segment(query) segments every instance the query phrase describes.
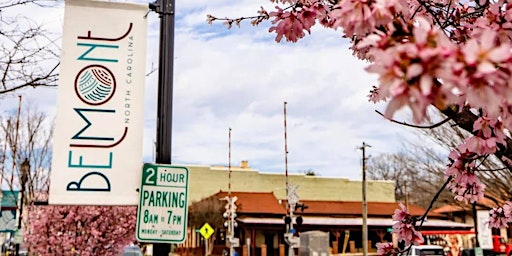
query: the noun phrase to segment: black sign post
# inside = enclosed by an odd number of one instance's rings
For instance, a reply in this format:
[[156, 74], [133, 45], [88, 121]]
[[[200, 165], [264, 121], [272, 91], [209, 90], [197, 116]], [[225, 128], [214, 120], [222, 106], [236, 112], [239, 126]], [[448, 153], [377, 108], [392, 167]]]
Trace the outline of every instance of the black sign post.
[[[172, 112], [173, 90], [173, 71], [174, 49], [174, 33], [175, 17], [174, 13], [175, 7], [175, 0], [159, 0], [154, 3], [149, 5], [149, 8], [159, 14], [160, 20], [160, 33], [158, 77], [158, 91], [157, 124], [156, 159], [156, 163], [161, 164], [171, 164], [172, 128]], [[169, 244], [154, 244], [153, 249], [153, 255], [158, 256], [167, 256], [171, 249]]]

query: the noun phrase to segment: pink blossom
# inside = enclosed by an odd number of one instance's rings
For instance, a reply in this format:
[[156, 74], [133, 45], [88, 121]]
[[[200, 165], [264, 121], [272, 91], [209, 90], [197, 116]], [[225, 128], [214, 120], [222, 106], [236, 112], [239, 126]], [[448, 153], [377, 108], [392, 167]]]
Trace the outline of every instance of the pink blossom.
[[283, 36], [285, 37], [287, 41], [296, 42], [305, 36], [304, 30], [311, 34], [311, 27], [316, 24], [317, 17], [324, 26], [330, 22], [327, 15], [326, 6], [320, 1], [313, 3], [304, 0], [301, 4], [301, 8], [295, 8], [290, 11], [286, 11], [276, 5], [277, 12], [271, 12], [267, 15], [274, 18], [272, 21], [273, 26], [269, 28], [269, 32], [276, 32], [277, 34], [275, 41], [280, 42]]
[[461, 201], [472, 203], [479, 201], [480, 199], [484, 197], [485, 185], [474, 175], [464, 175], [459, 178], [462, 180], [474, 180], [474, 182], [462, 183], [452, 182], [450, 188], [452, 192], [456, 194], [455, 199]]
[[507, 222], [508, 222], [503, 208], [499, 207], [500, 208], [495, 208], [491, 209], [489, 213], [490, 215], [489, 222], [488, 220], [489, 226], [489, 227], [496, 228], [508, 227]]
[[410, 217], [409, 212], [408, 214], [407, 209], [404, 204], [400, 202], [399, 205], [400, 209], [395, 209], [394, 213], [392, 216], [393, 220], [401, 222], [403, 220]]
[[278, 25], [273, 26], [269, 28], [269, 32], [275, 31], [277, 34], [276, 39], [277, 43], [281, 41], [283, 36], [289, 41], [294, 42], [303, 37], [304, 37], [303, 26], [300, 22], [297, 16], [297, 12], [284, 11], [280, 7], [276, 6], [277, 12], [272, 12], [268, 14], [275, 19], [271, 22]]
[[465, 141], [466, 144], [468, 149], [472, 152], [474, 152], [481, 155], [490, 154], [494, 153], [497, 149], [496, 138], [493, 137], [486, 139], [481, 138], [477, 136], [468, 137]]
[[[311, 33], [316, 21], [329, 28], [343, 30], [343, 37], [348, 38], [355, 55], [370, 62], [366, 70], [377, 76], [377, 84], [371, 89], [370, 100], [374, 102], [383, 101], [387, 102], [385, 117], [390, 118], [403, 107], [412, 111], [413, 122], [419, 123], [426, 120], [428, 109], [432, 106], [440, 110], [474, 110], [475, 120], [468, 129], [472, 134], [451, 151], [445, 175], [451, 179], [448, 187], [454, 194], [455, 199], [466, 202], [475, 202], [483, 197], [485, 186], [476, 174], [480, 161], [499, 150], [506, 153], [499, 158], [510, 164], [508, 142], [512, 124], [512, 4], [502, 0], [485, 2], [440, 0], [432, 1], [385, 0], [341, 0], [337, 1], [289, 0], [270, 0], [287, 7], [276, 7], [276, 11], [268, 14], [272, 18], [272, 26], [269, 31], [276, 33], [276, 41], [280, 42], [283, 37], [288, 41], [295, 42]], [[421, 235], [415, 229], [415, 219], [409, 215], [405, 207], [401, 206], [392, 216], [395, 221], [394, 232], [408, 244], [421, 242]], [[501, 226], [511, 222], [512, 203], [508, 203], [492, 211], [490, 225]], [[72, 217], [66, 217], [66, 213], [55, 213], [67, 221], [71, 221]]]
[[398, 240], [405, 242], [405, 245], [415, 244], [419, 244], [423, 242], [423, 237], [419, 231], [415, 230], [414, 226], [416, 221], [414, 217], [409, 214], [406, 207], [401, 203], [399, 204], [400, 209], [396, 209], [392, 217], [394, 221], [396, 221], [393, 225], [393, 233], [397, 234]]
[[333, 8], [335, 9], [328, 14], [333, 21], [332, 28], [342, 27], [347, 37], [358, 36], [364, 36], [375, 30], [379, 26], [386, 25], [391, 22], [396, 14], [408, 11], [404, 2], [397, 0], [378, 0], [374, 1], [366, 0], [342, 0]]
[[462, 47], [462, 51], [464, 55], [465, 60], [468, 65], [475, 65], [479, 74], [484, 74], [496, 71], [496, 64], [498, 64], [509, 59], [511, 55], [510, 49], [509, 45], [505, 44], [497, 46], [496, 41], [497, 33], [492, 30], [487, 29], [478, 37], [470, 40]]
[[136, 207], [80, 206], [38, 206], [29, 208], [28, 228], [24, 238], [28, 241], [30, 251], [39, 255], [70, 255], [71, 252], [81, 255], [113, 255], [120, 255], [124, 246], [134, 241], [135, 235]]
[[392, 255], [394, 250], [395, 250], [393, 245], [394, 244], [390, 242], [388, 243], [376, 243], [377, 253], [378, 256]]

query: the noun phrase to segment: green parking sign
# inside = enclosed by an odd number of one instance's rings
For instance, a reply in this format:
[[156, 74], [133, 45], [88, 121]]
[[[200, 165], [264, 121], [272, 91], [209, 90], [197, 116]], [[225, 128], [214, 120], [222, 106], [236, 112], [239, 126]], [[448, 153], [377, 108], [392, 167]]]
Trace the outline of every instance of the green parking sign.
[[168, 165], [152, 164], [144, 164], [142, 172], [142, 179], [140, 189], [140, 198], [138, 207], [137, 218], [136, 237], [138, 241], [144, 242], [167, 243], [181, 243], [185, 241], [187, 232], [188, 193], [189, 175], [189, 170], [185, 167]]

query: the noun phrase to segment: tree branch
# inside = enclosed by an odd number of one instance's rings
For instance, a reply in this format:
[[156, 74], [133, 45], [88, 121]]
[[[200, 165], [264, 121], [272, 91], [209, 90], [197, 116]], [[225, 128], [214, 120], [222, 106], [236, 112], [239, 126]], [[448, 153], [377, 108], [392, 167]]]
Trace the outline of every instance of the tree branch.
[[419, 232], [426, 218], [428, 213], [431, 209], [443, 190], [444, 190], [451, 180], [452, 180], [453, 176], [449, 176], [443, 185], [439, 190], [434, 196], [429, 206], [423, 215], [420, 219], [421, 221], [417, 229]]
[[437, 123], [431, 125], [425, 126], [415, 125], [411, 124], [401, 121], [390, 119], [384, 116], [380, 111], [376, 110], [374, 111], [386, 119], [394, 123], [400, 124], [408, 127], [424, 129], [432, 129], [438, 127], [451, 120], [451, 117], [447, 117], [447, 118]]

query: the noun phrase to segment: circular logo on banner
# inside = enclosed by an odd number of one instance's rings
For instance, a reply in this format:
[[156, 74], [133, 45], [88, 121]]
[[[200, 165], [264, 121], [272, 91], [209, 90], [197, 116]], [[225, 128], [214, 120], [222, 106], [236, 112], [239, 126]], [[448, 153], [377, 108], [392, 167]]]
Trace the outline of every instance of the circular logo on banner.
[[104, 103], [108, 101], [113, 95], [115, 91], [116, 86], [116, 82], [112, 72], [104, 66], [98, 65], [91, 65], [82, 69], [77, 75], [75, 79], [75, 91], [78, 97], [85, 103], [91, 105], [99, 105]]

